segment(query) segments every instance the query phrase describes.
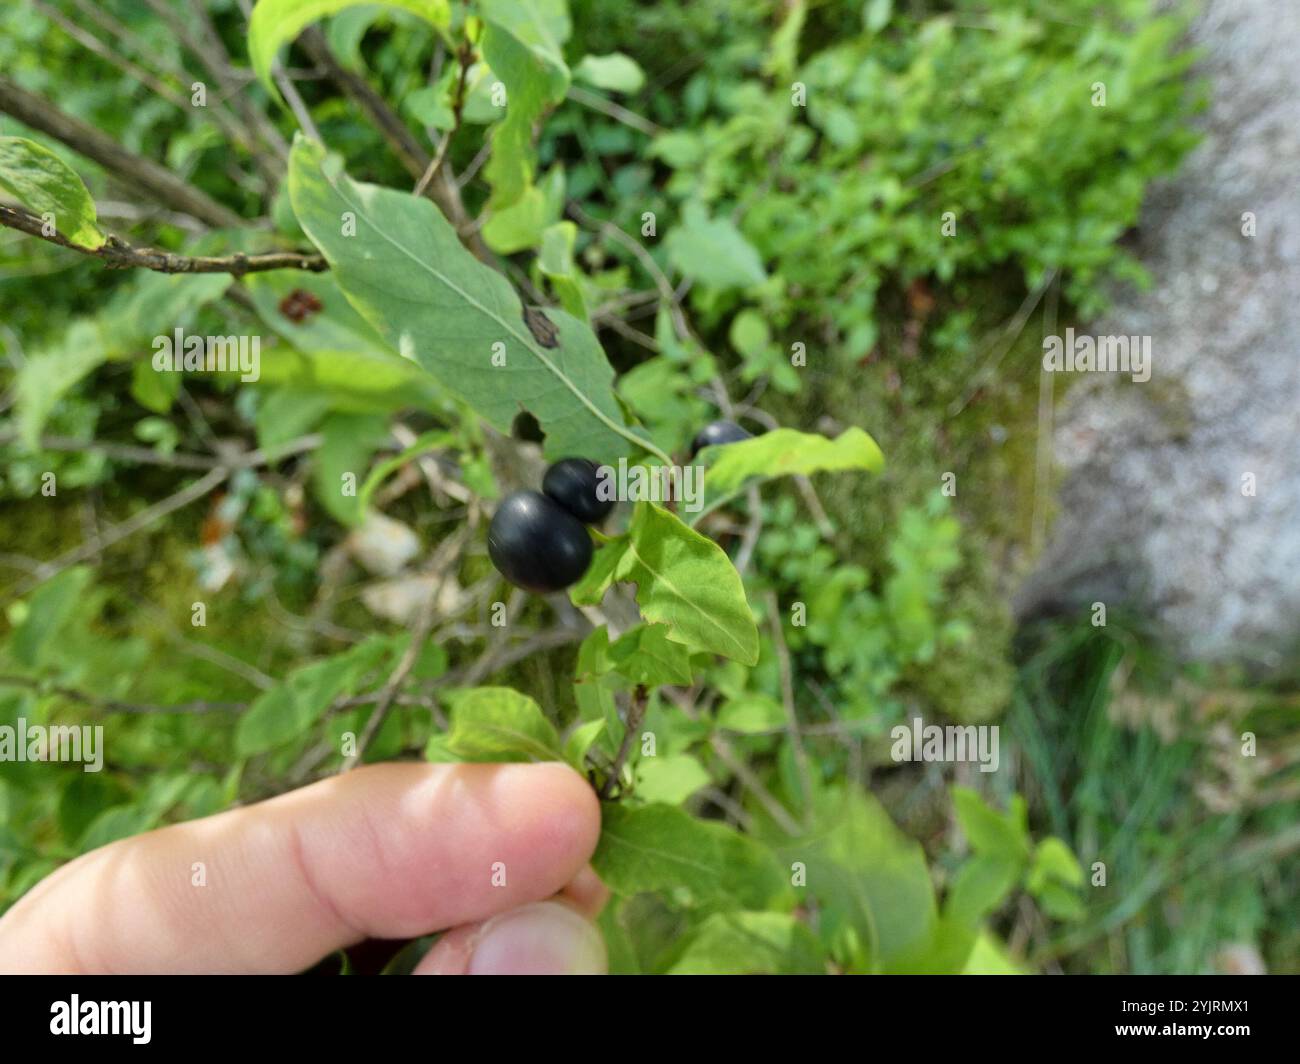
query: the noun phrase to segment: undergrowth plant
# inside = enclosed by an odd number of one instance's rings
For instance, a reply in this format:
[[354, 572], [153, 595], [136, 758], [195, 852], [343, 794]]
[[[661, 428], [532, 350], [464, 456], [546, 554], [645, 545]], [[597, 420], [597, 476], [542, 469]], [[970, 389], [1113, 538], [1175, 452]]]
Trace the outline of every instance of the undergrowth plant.
[[[75, 94], [22, 58], [49, 28], [26, 10], [0, 15], [0, 110], [14, 118], [0, 133], [0, 223], [19, 233], [32, 271], [4, 280], [10, 378], [2, 492], [21, 519], [6, 530], [0, 724], [103, 725], [103, 771], [13, 756], [0, 761], [0, 899], [9, 904], [67, 858], [173, 819], [198, 817], [381, 759], [568, 762], [604, 800], [595, 868], [615, 897], [600, 918], [616, 972], [980, 972], [1025, 968], [1003, 936], [1012, 899], [1035, 914], [1034, 935], [1082, 917], [1083, 870], [1061, 839], [1035, 829], [1019, 795], [990, 802], [975, 773], [943, 792], [942, 829], [922, 846], [873, 792], [878, 775], [902, 773], [889, 754], [891, 729], [931, 710], [922, 679], [973, 643], [981, 620], [951, 603], [964, 529], [950, 495], [913, 485], [891, 506], [888, 536], [862, 551], [860, 513], [822, 501], [885, 479], [890, 425], [874, 402], [825, 426], [811, 412], [827, 389], [851, 389], [872, 360], [916, 360], [922, 343], [956, 358], [976, 348], [968, 287], [1006, 270], [1029, 292], [1054, 282], [1085, 312], [1100, 307], [1106, 282], [1140, 276], [1118, 244], [1148, 183], [1187, 150], [1177, 22], [1124, 2], [1105, 19], [1079, 0], [987, 13], [978, 5], [704, 4], [736, 15], [733, 45], [690, 64], [618, 27], [636, 19], [704, 51], [717, 27], [685, 4], [634, 15], [631, 6], [551, 0], [405, 0], [384, 4], [260, 0], [247, 17], [232, 3], [197, 18], [173, 4], [175, 25], [230, 53], [209, 77], [232, 85], [183, 85], [189, 46], [113, 4], [100, 26], [164, 70], [130, 118], [82, 85]], [[539, 488], [544, 464], [569, 457], [669, 488], [630, 494], [593, 537], [591, 566], [567, 592], [532, 595], [503, 582], [484, 542], [491, 514], [510, 491]], [[155, 203], [129, 238], [103, 208], [110, 181], [135, 181]], [[82, 539], [69, 535], [85, 492], [113, 515]], [[748, 430], [691, 453], [696, 433], [719, 416]], [[893, 297], [910, 301], [900, 340], [884, 326]], [[63, 303], [45, 265], [75, 279]], [[141, 160], [165, 142], [173, 172]], [[1107, 108], [1091, 103], [1094, 81], [1107, 82]], [[111, 129], [126, 160], [99, 149]], [[214, 336], [230, 361], [208, 363]], [[104, 282], [99, 264], [133, 272]]]

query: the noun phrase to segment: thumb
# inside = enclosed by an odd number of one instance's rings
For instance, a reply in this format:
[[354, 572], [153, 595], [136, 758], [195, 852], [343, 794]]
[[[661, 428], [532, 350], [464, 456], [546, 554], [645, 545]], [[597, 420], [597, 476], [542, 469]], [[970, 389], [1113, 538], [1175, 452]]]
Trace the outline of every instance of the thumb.
[[522, 906], [498, 915], [483, 923], [459, 927], [443, 935], [415, 969], [414, 974], [527, 975], [599, 975], [607, 972], [607, 956], [604, 940], [596, 926], [573, 908], [559, 901], [543, 901]]

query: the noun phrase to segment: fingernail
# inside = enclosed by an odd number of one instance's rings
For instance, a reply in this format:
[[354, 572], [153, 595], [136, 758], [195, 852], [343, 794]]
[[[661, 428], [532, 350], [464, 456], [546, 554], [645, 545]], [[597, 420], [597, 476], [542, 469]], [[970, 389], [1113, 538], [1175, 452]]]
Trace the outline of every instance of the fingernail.
[[468, 969], [470, 975], [538, 974], [543, 975], [572, 974], [603, 974], [607, 967], [606, 951], [603, 939], [595, 926], [568, 906], [554, 902], [541, 902], [527, 905], [492, 919], [484, 927], [475, 945]]

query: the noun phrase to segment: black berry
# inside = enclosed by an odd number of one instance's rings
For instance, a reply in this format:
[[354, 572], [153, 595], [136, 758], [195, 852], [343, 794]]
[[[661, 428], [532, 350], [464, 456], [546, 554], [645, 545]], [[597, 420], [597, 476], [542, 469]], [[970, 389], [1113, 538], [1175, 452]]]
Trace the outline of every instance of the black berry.
[[726, 420], [717, 420], [705, 426], [695, 437], [691, 446], [691, 457], [694, 458], [698, 451], [706, 447], [726, 444], [752, 438], [751, 434], [732, 421]]
[[537, 491], [519, 491], [509, 494], [499, 505], [490, 523], [488, 534], [488, 551], [493, 564], [508, 581], [526, 590], [542, 593], [557, 591], [574, 583], [585, 573], [592, 559], [593, 549], [591, 538], [585, 527], [554, 501]]
[[541, 489], [545, 494], [579, 520], [587, 524], [595, 524], [604, 519], [614, 508], [615, 503], [611, 491], [609, 499], [602, 499], [598, 491], [601, 481], [598, 464], [587, 459], [577, 458], [565, 458], [551, 465], [544, 475]]

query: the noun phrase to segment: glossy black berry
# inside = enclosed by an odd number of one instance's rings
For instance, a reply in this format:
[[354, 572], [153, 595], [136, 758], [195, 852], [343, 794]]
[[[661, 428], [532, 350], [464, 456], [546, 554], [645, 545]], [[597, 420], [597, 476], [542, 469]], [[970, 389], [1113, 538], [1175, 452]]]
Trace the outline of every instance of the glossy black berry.
[[574, 583], [585, 573], [592, 559], [593, 547], [589, 533], [581, 523], [547, 496], [535, 491], [519, 491], [509, 494], [499, 505], [490, 523], [488, 534], [488, 551], [493, 564], [508, 581], [526, 590], [542, 593], [557, 591]]
[[615, 501], [610, 491], [608, 499], [601, 499], [599, 490], [601, 483], [599, 468], [595, 462], [580, 458], [565, 458], [551, 465], [545, 474], [542, 483], [542, 492], [582, 522], [592, 525], [601, 521], [614, 509]]
[[726, 444], [752, 438], [751, 434], [732, 421], [726, 420], [717, 420], [705, 426], [695, 437], [691, 446], [691, 455], [692, 459], [701, 449], [706, 447]]

